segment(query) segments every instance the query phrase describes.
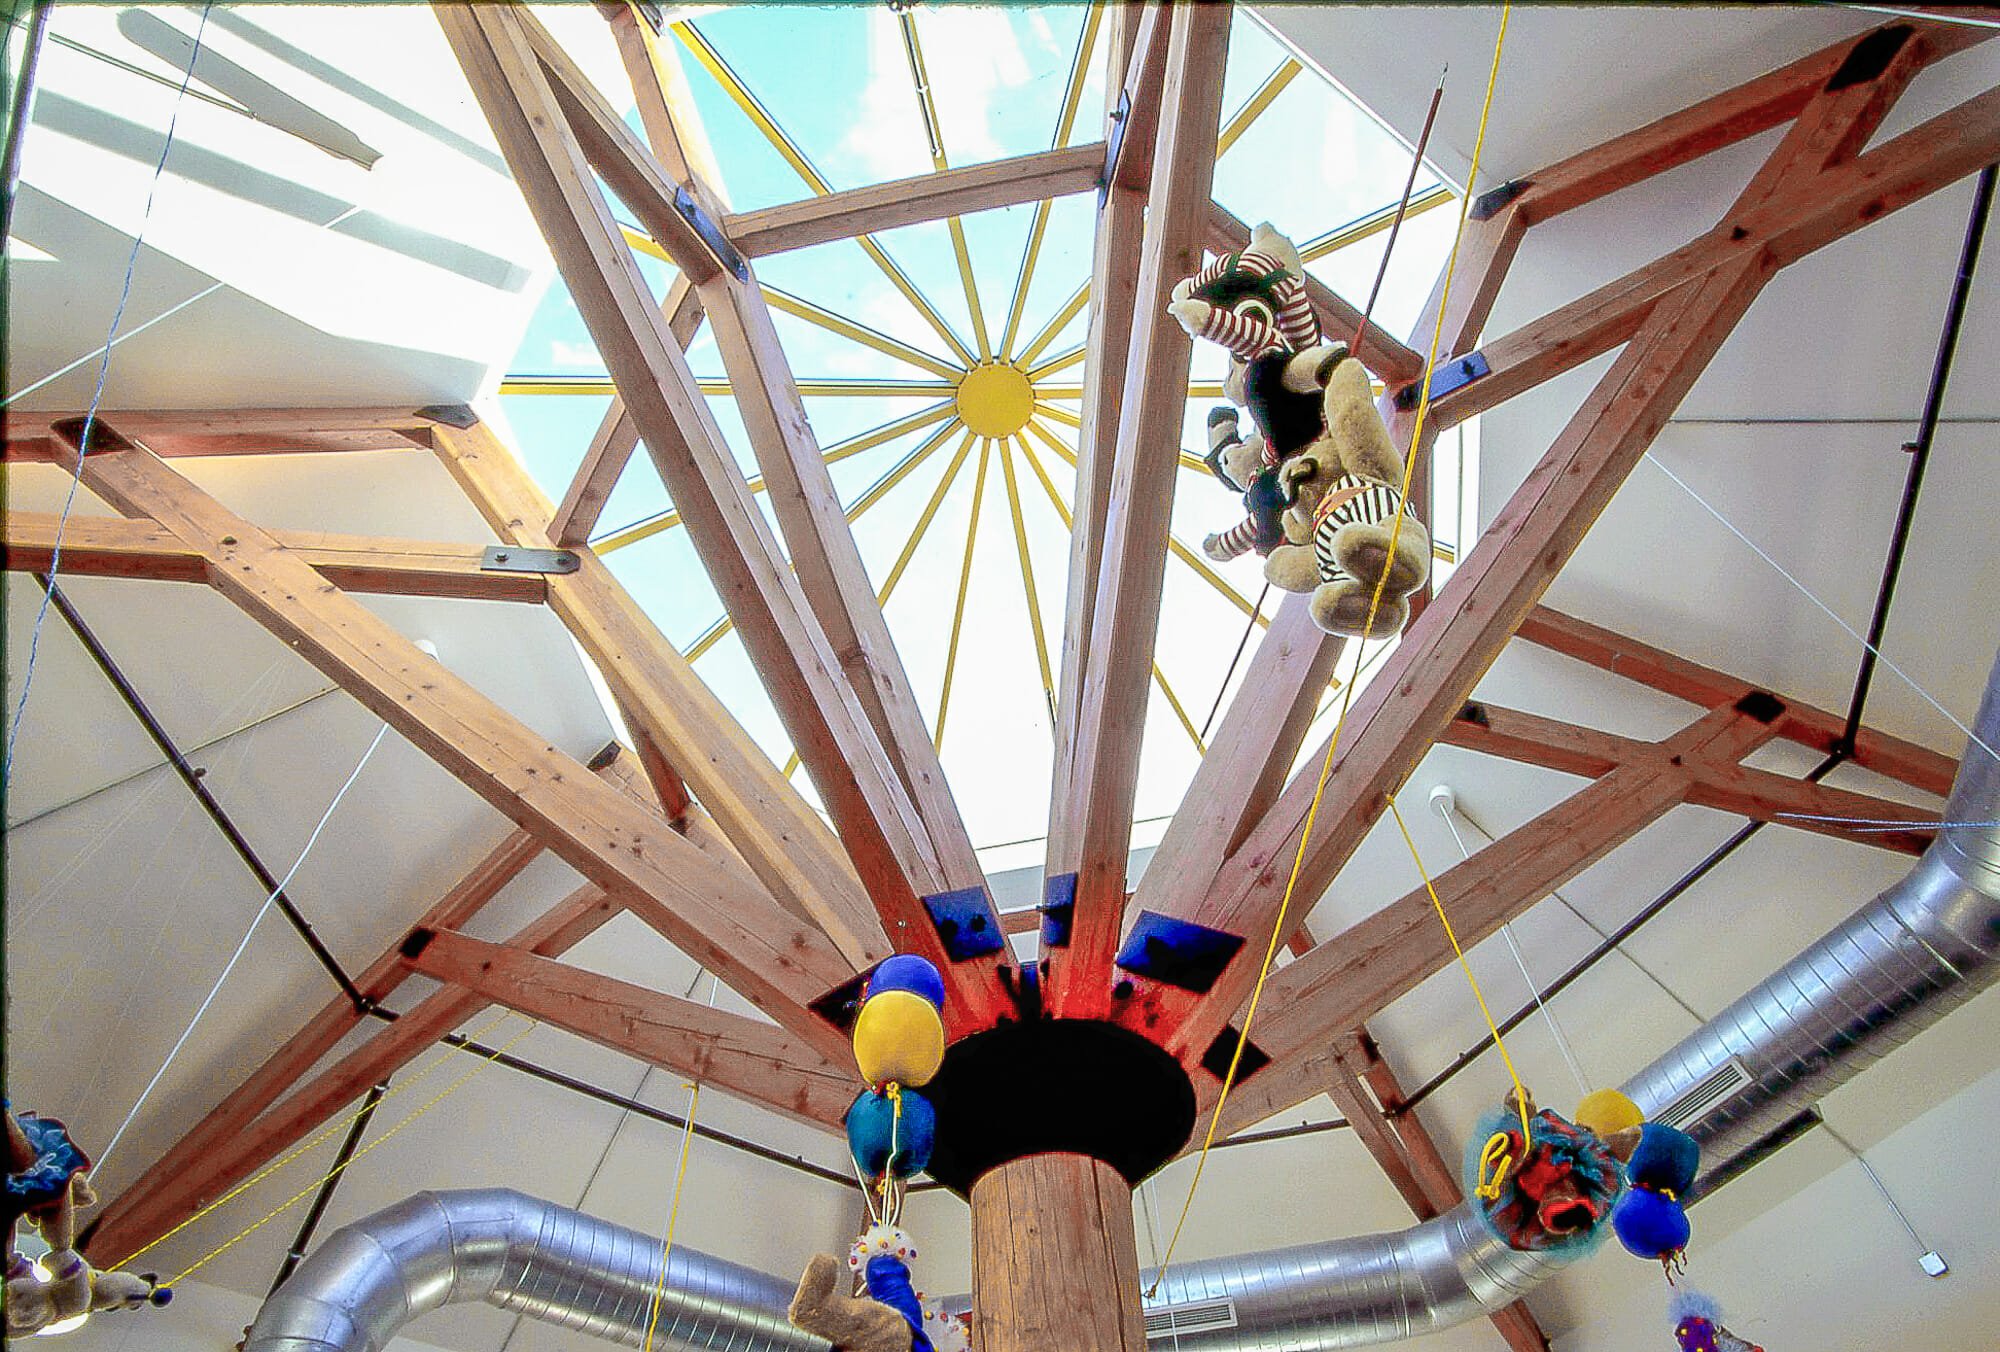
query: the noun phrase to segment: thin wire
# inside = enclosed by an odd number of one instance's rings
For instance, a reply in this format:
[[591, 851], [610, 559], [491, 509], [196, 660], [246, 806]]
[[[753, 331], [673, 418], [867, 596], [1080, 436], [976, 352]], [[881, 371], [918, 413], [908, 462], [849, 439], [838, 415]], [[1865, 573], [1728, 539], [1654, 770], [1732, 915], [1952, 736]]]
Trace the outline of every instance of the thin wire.
[[1996, 761], [2000, 761], [2000, 754], [1909, 675], [1852, 627], [1772, 556], [1735, 525], [1662, 461], [1648, 451], [1643, 457], [1676, 484], [1719, 523], [1782, 576], [1787, 582], [1886, 667], [1901, 679], [1920, 697]]
[[[1569, 1067], [1577, 1083], [1579, 1095], [1588, 1095], [1590, 1087], [1574, 1051], [1553, 1012], [1542, 998], [1539, 984], [1529, 971], [1509, 923], [1501, 925], [1501, 932], [1538, 1010], [1543, 1015], [1555, 1043]], [[1445, 822], [1463, 858], [1469, 860], [1471, 855], [1457, 827], [1453, 810], [1440, 799], [1433, 798], [1432, 802]]]
[[177, 1058], [245, 951], [259, 924], [302, 865], [336, 810], [378, 748], [390, 728], [384, 723], [317, 823], [291, 867], [264, 900], [220, 974], [188, 1024], [150, 1080], [99, 1158], [97, 1168], [101, 1170], [167, 1071]]
[[[1258, 978], [1252, 990], [1188, 1190], [1162, 1262], [1146, 1295], [1156, 1295], [1187, 1221], [1246, 1047], [1254, 1020], [1280, 944], [1306, 852], [1328, 782], [1365, 655], [1366, 637], [1357, 640], [1355, 677], [1344, 687], [1341, 709], [1327, 747]], [[1434, 370], [1460, 244], [1463, 237], [1490, 115], [1511, 9], [1511, 3], [1503, 5], [1468, 178], [1441, 291], [1438, 315], [1429, 349], [1410, 445], [1417, 448], [1430, 403], [1431, 375]], [[1404, 478], [1386, 556], [1394, 559], [1405, 516], [1416, 455], [1406, 455]], [[1390, 571], [1386, 566], [1378, 580], [1362, 630], [1364, 636], [1373, 630]], [[1528, 1134], [1523, 1092], [1523, 1136]]]
[[695, 1115], [698, 1105], [700, 1082], [689, 1082], [690, 1098], [683, 1134], [676, 1180], [663, 1245], [660, 1275], [653, 1292], [644, 1343], [644, 1352], [652, 1352], [655, 1332], [664, 1296], [668, 1267], [688, 1167]]
[[538, 1021], [531, 1022], [507, 1042], [487, 1055], [479, 1058], [479, 1062], [376, 1139], [299, 1191], [261, 1218], [203, 1256], [162, 1286], [175, 1286], [285, 1212], [393, 1137], [456, 1092], [540, 1025]]
[[76, 462], [54, 535], [45, 588], [31, 631], [21, 691], [11, 718], [4, 755], [0, 763], [0, 782], [11, 783], [11, 768], [21, 724], [32, 685], [40, 639], [57, 581], [65, 527], [72, 513], [82, 475], [83, 466], [106, 383], [111, 352], [130, 297], [137, 263], [157, 192], [173, 142], [180, 111], [200, 53], [202, 40], [213, 0], [205, 1], [195, 33], [189, 62], [176, 95], [162, 150], [150, 181], [139, 227], [135, 233], [91, 398], [78, 440]]
[[1911, 829], [1929, 829], [1936, 830], [1962, 828], [1982, 829], [2000, 826], [2000, 820], [1942, 821], [1935, 819], [1888, 820], [1880, 818], [1845, 817], [1791, 812], [1778, 812], [1773, 814], [1778, 819], [1808, 821], [1857, 826], [1857, 834], [1866, 833], [1870, 830], [1887, 831]]
[[1267, 580], [1256, 601], [1212, 706], [1202, 727], [1198, 740], [1205, 742], [1252, 634], [1271, 585]]
[[1524, 1144], [1532, 1139], [1527, 1107], [1528, 1095], [1449, 919], [1422, 860], [1414, 840], [1401, 816], [1395, 797], [1391, 795], [1388, 801], [1389, 809], [1407, 845], [1460, 967], [1469, 984], [1498, 1051], [1506, 1067], [1515, 1092], [1515, 1103], [1520, 1116]]

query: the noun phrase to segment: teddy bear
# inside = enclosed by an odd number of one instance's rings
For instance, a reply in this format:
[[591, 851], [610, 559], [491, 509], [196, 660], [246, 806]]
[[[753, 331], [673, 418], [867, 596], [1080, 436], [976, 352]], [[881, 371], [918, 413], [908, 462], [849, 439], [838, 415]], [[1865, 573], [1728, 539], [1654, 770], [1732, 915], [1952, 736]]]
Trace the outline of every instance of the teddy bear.
[[1368, 372], [1338, 344], [1321, 357], [1323, 433], [1305, 449], [1284, 461], [1279, 472], [1290, 504], [1282, 520], [1286, 541], [1267, 553], [1265, 577], [1278, 589], [1310, 595], [1314, 621], [1328, 633], [1381, 638], [1399, 632], [1408, 620], [1408, 596], [1422, 586], [1429, 573], [1431, 542], [1422, 524], [1406, 513], [1397, 527], [1404, 465], [1375, 407]]
[[1191, 335], [1221, 344], [1232, 353], [1223, 393], [1250, 412], [1256, 431], [1242, 436], [1233, 408], [1211, 410], [1209, 463], [1223, 481], [1244, 495], [1246, 517], [1239, 525], [1204, 540], [1207, 557], [1223, 563], [1253, 550], [1266, 558], [1266, 579], [1282, 590], [1311, 594], [1313, 619], [1328, 633], [1382, 637], [1400, 630], [1408, 616], [1407, 598], [1429, 575], [1430, 541], [1420, 523], [1407, 519], [1395, 528], [1405, 465], [1375, 407], [1368, 374], [1342, 343], [1324, 343], [1304, 289], [1303, 266], [1291, 242], [1266, 223], [1257, 226], [1246, 249], [1220, 258], [1175, 286], [1168, 310]]
[[[97, 1203], [86, 1174], [91, 1164], [60, 1121], [26, 1112], [16, 1115], [9, 1106], [6, 1111], [7, 1173], [3, 1190], [9, 1256], [5, 1273], [6, 1327], [10, 1335], [26, 1336], [60, 1321], [93, 1312], [166, 1305], [173, 1295], [151, 1275], [97, 1271], [75, 1250], [76, 1212]], [[16, 1245], [18, 1223], [24, 1218], [39, 1231], [50, 1251], [38, 1268]]]
[[963, 1321], [926, 1304], [912, 1283], [908, 1264], [918, 1255], [914, 1241], [896, 1225], [880, 1221], [873, 1223], [851, 1244], [847, 1265], [854, 1279], [861, 1281], [865, 1296], [844, 1292], [839, 1260], [828, 1253], [812, 1256], [787, 1313], [795, 1327], [830, 1341], [840, 1352], [965, 1352], [968, 1342]]

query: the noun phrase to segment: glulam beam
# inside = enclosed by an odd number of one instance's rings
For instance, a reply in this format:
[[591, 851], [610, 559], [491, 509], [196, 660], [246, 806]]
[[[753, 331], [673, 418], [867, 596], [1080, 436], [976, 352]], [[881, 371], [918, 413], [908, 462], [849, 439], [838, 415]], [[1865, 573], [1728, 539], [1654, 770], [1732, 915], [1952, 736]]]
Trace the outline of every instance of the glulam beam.
[[1126, 894], [1126, 867], [1165, 565], [1192, 346], [1190, 337], [1166, 311], [1172, 285], [1200, 268], [1211, 193], [1232, 7], [1220, 4], [1171, 8], [1159, 16], [1170, 24], [1160, 110], [1136, 285], [1125, 389], [1112, 455], [1086, 667], [1078, 701], [1065, 810], [1072, 819], [1065, 858], [1049, 857], [1050, 874], [1075, 874], [1074, 918], [1066, 949], [1045, 954], [1047, 1005], [1059, 1017], [1103, 1017], [1110, 1012], [1113, 957], [1120, 939]]
[[[207, 410], [102, 410], [98, 416], [140, 438], [165, 458], [217, 455], [311, 453], [415, 449], [428, 446], [429, 423], [420, 409], [404, 406], [344, 408], [270, 408]], [[74, 453], [51, 429], [57, 424], [83, 418], [81, 412], [10, 412], [4, 429], [6, 462], [54, 461], [73, 465]]]

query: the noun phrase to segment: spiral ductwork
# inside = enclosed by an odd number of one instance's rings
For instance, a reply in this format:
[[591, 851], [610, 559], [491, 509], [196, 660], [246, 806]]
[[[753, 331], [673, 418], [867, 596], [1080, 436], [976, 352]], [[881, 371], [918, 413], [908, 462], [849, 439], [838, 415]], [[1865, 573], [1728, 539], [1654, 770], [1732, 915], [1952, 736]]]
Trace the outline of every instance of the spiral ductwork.
[[[447, 1304], [477, 1301], [633, 1348], [645, 1345], [650, 1303], [660, 1283], [660, 1240], [508, 1189], [422, 1192], [338, 1231], [310, 1255], [265, 1304], [244, 1345], [244, 1352], [382, 1352], [409, 1321]], [[791, 1327], [785, 1315], [793, 1283], [676, 1246], [670, 1255], [653, 1347], [677, 1352], [830, 1352], [828, 1344]]]
[[1911, 872], [1622, 1086], [1648, 1117], [1681, 1126], [1702, 1143], [1703, 1167], [1695, 1192], [1738, 1171], [1770, 1143], [1789, 1139], [1787, 1128], [1824, 1096], [2000, 978], [2000, 803], [2000, 762], [1986, 748], [2000, 748], [2000, 670], [1996, 664], [1942, 818], [1946, 824]]

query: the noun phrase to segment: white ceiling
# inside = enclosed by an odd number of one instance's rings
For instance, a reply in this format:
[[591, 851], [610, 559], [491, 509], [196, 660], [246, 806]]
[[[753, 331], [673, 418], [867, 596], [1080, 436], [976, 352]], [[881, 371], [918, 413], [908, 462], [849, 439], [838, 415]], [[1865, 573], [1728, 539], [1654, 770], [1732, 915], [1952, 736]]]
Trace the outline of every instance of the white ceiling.
[[[340, 10], [218, 9], [204, 43], [311, 104], [383, 153], [372, 172], [206, 103], [185, 104], [176, 139], [393, 222], [357, 237], [170, 174], [157, 201], [108, 385], [108, 406], [381, 402], [473, 398], [513, 348], [549, 265], [427, 13], [385, 9], [362, 35]], [[8, 805], [7, 857], [10, 1093], [104, 1143], [193, 1013], [262, 896], [54, 617], [45, 630]], [[1655, 453], [1849, 623], [1865, 625], [1970, 196], [1962, 184], [1790, 269], [1770, 287], [1684, 405], [1682, 419], [1882, 418], [1869, 426], [1674, 424]], [[1772, 1347], [1971, 1347], [2000, 1314], [1993, 1171], [1934, 1165], [2000, 1108], [2000, 998], [1988, 994], [1829, 1099], [1826, 1108], [1956, 1270], [1944, 1283], [1923, 1283], [1877, 1194], [1829, 1137], [1814, 1135], [1696, 1212], [1695, 1279], [1724, 1300], [1736, 1330]], [[286, 866], [380, 724], [231, 607], [196, 587], [82, 579], [64, 586], [184, 746], [255, 724], [195, 756], [213, 789], [275, 867]], [[1615, 1083], [1901, 873], [1900, 857], [1769, 829], [1554, 1005], [1591, 1081]], [[1641, 465], [1550, 592], [1553, 604], [1799, 697], [1843, 708], [1857, 646], [1651, 465]], [[1871, 23], [1836, 9], [1639, 10], [1526, 7], [1514, 13], [1479, 185], [1499, 182]], [[665, 1218], [676, 1132], [492, 1067], [351, 1169], [325, 1222], [329, 1228], [423, 1187], [503, 1182], [652, 1231]], [[365, 965], [507, 828], [504, 820], [390, 733], [290, 888], [343, 963]], [[26, 147], [20, 233], [56, 260], [16, 265], [9, 391], [89, 354], [108, 326], [150, 164], [51, 128], [45, 116]], [[1989, 598], [2000, 579], [1990, 528], [1992, 425], [1970, 421], [1940, 434], [1884, 652], [1958, 718], [1969, 719], [2000, 634]], [[1463, 178], [1498, 12], [1486, 9], [1275, 7], [1263, 17], [1318, 65], [1412, 136], [1438, 60], [1453, 70], [1432, 157]], [[1407, 1213], [1350, 1133], [1334, 1132], [1216, 1154], [1182, 1248], [1192, 1258], [1407, 1224]], [[1705, 230], [1769, 144], [1768, 136], [1536, 229], [1516, 264], [1489, 331], [1502, 332]], [[440, 468], [417, 452], [179, 464], [226, 503], [264, 524], [477, 540], [490, 538]], [[265, 1055], [333, 987], [274, 915], [103, 1173], [113, 1193]], [[492, 603], [381, 599], [368, 604], [568, 752], [588, 756], [610, 731], [574, 648], [546, 612]], [[698, 1140], [678, 1242], [783, 1273], [852, 1226], [853, 1193]], [[1713, 847], [1735, 820], [1681, 808], [1516, 925], [1530, 969], [1545, 982]], [[1519, 643], [1481, 682], [1482, 697], [1638, 736], [1665, 736], [1697, 711]], [[1666, 1345], [1657, 1276], [1613, 1252], [1535, 1297], [1560, 1352]], [[297, 1223], [295, 1208], [206, 1268], [147, 1346], [221, 1348], [248, 1319]], [[1471, 816], [1498, 834], [1558, 801], [1576, 781], [1443, 747], [1410, 780], [1407, 802], [1448, 781]], [[1583, 397], [1602, 360], [1482, 420], [1480, 506], [1491, 517]], [[1481, 1030], [1463, 982], [1446, 973], [1395, 1004], [1374, 1026], [1406, 1083], [1442, 1067]], [[173, 90], [52, 47], [47, 90], [144, 127], [163, 127]], [[514, 1052], [677, 1113], [687, 1092], [672, 1076], [540, 1029]], [[1376, 831], [1313, 917], [1323, 937], [1417, 882], [1400, 841]], [[685, 957], [623, 920], [572, 952], [579, 964], [680, 993], [694, 975]], [[1946, 414], [2000, 419], [1985, 369], [2000, 332], [1990, 240]], [[437, 1315], [417, 1328], [426, 1345], [466, 1352], [596, 1347], [480, 1308]], [[158, 1253], [163, 1269], [186, 1264], [313, 1180], [331, 1143]], [[964, 1207], [932, 1195], [912, 1207], [931, 1289], [963, 1289]], [[838, 1143], [708, 1092], [702, 1120], [838, 1168]], [[1870, 699], [1871, 722], [1957, 755], [1957, 733], [1887, 669]], [[2000, 79], [2000, 56], [1973, 52], [1920, 79], [1890, 131]], [[1450, 1151], [1504, 1083], [1485, 1060], [1427, 1103], [1424, 1118]], [[499, 937], [577, 883], [566, 867], [545, 860], [472, 926]], [[1509, 1040], [1526, 1078], [1555, 1101], [1574, 1086], [1543, 1025], [1531, 1021]], [[145, 65], [113, 9], [63, 8], [54, 31]], [[1511, 1009], [1525, 988], [1503, 944], [1472, 955], [1486, 990]], [[61, 488], [56, 470], [9, 468], [13, 506], [53, 511]], [[95, 374], [89, 361], [23, 400], [36, 408], [81, 405]], [[372, 1140], [462, 1071], [452, 1065], [382, 1110]], [[1146, 1190], [1164, 1233], [1187, 1187], [1179, 1165]], [[588, 9], [556, 17], [588, 62], [607, 55]], [[1409, 814], [1427, 863], [1456, 857], [1441, 821]], [[33, 587], [8, 577], [10, 637], [32, 622]], [[1498, 1347], [1483, 1323], [1423, 1343], [1438, 1350]], [[117, 1349], [130, 1326], [107, 1318], [69, 1344]], [[1832, 782], [1917, 799], [1846, 768]], [[1802, 756], [1778, 747], [1758, 762], [1798, 773]], [[149, 328], [137, 326], [220, 281], [221, 288]], [[480, 1035], [499, 1043], [524, 1025], [511, 1018]], [[1280, 1121], [1333, 1115], [1323, 1099]], [[299, 73], [306, 52], [338, 79]], [[7, 662], [10, 709], [23, 672]]]

